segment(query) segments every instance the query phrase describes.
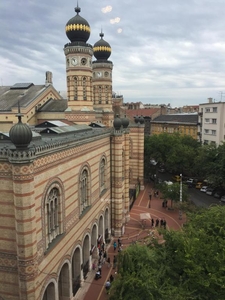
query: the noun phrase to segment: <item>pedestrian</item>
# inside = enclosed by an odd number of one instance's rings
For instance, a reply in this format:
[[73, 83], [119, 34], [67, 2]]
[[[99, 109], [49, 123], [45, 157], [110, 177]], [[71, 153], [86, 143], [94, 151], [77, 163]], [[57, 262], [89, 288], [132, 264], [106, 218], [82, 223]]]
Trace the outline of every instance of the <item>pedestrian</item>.
[[118, 252], [121, 252], [122, 251], [122, 247], [120, 245], [118, 248]]
[[111, 279], [108, 279], [105, 285], [105, 288], [107, 292], [107, 294], [109, 290], [111, 285], [110, 280]]
[[152, 229], [154, 226], [154, 218], [152, 218], [151, 221]]
[[114, 279], [114, 277], [111, 273], [109, 280], [110, 280], [110, 283], [112, 283]]
[[156, 194], [157, 199], [158, 198], [159, 192], [157, 189]]
[[157, 217], [156, 221], [156, 225], [154, 226], [158, 227], [159, 223], [159, 219]]
[[101, 262], [98, 266], [98, 271], [100, 272], [100, 276], [102, 273], [102, 267]]
[[108, 266], [109, 269], [111, 265], [110, 261], [110, 257], [109, 256], [107, 260]]
[[117, 264], [117, 259], [115, 255], [114, 254], [113, 263], [113, 269], [115, 269]]
[[104, 253], [105, 247], [105, 243], [103, 241], [102, 246], [102, 250]]
[[103, 258], [103, 264], [104, 264], [107, 258], [107, 253], [108, 252], [104, 251]]
[[152, 198], [152, 194], [150, 192], [149, 194], [149, 200], [153, 199]]
[[166, 229], [166, 223], [167, 225], [165, 218], [163, 222], [164, 229]]
[[156, 198], [156, 191], [154, 191], [154, 195]]
[[121, 237], [119, 237], [118, 240], [118, 247], [121, 246]]
[[163, 227], [164, 224], [164, 220], [162, 218], [160, 221], [160, 227]]
[[116, 251], [117, 245], [116, 241], [115, 240], [113, 245], [114, 249], [114, 253]]

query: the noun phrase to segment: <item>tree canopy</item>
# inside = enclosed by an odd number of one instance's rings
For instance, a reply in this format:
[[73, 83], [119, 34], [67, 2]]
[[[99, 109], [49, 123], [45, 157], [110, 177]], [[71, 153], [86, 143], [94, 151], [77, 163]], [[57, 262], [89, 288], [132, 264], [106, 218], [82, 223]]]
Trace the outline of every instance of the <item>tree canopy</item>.
[[225, 231], [224, 227], [225, 213], [225, 206], [214, 206], [207, 209], [201, 209], [194, 213], [188, 214], [188, 222], [184, 227], [182, 231], [165, 230], [161, 229], [165, 243], [160, 244], [156, 241], [150, 242], [146, 245], [133, 245], [122, 251], [119, 256], [118, 263], [118, 274], [112, 285], [110, 293], [110, 300], [130, 299], [134, 300], [138, 299], [167, 300], [189, 300], [193, 299], [204, 300], [212, 299], [223, 300], [225, 293]]
[[150, 166], [150, 159], [153, 158], [158, 162], [158, 165], [163, 164], [167, 170], [175, 174], [181, 174], [192, 177], [196, 177], [200, 179], [207, 179], [213, 187], [218, 187], [225, 188], [225, 143], [222, 143], [218, 146], [213, 144], [207, 145], [202, 145], [197, 141], [191, 137], [186, 135], [162, 133], [162, 134], [150, 136], [145, 138], [145, 178], [147, 178], [151, 172], [155, 173], [156, 166]]

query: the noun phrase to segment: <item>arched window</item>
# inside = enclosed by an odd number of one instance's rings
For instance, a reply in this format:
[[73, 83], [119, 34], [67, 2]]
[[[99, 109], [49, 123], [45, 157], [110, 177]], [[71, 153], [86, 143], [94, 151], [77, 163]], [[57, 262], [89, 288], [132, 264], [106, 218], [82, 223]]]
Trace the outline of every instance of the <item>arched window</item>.
[[83, 89], [83, 99], [86, 100], [87, 100], [87, 91], [86, 93], [87, 85], [87, 81], [86, 77], [83, 77], [82, 81]]
[[106, 179], [106, 162], [104, 158], [101, 160], [100, 167], [100, 193], [105, 190], [106, 186], [105, 187]]
[[78, 78], [76, 77], [74, 77], [74, 100], [78, 100]]
[[89, 176], [88, 171], [89, 170], [85, 169], [81, 172], [80, 179], [80, 214], [81, 214], [88, 208], [90, 204], [89, 197], [89, 186], [90, 180]]
[[60, 199], [60, 195], [59, 191], [57, 187], [52, 187], [54, 188], [51, 188], [46, 197], [45, 206], [46, 226], [46, 238], [47, 238], [46, 243], [46, 247], [47, 249], [49, 245], [60, 233], [61, 235], [60, 223], [61, 225], [61, 216]]
[[126, 179], [125, 178], [125, 153], [123, 149], [122, 151], [122, 180]]
[[102, 101], [102, 86], [98, 86], [98, 96], [99, 100], [98, 101], [100, 105]]

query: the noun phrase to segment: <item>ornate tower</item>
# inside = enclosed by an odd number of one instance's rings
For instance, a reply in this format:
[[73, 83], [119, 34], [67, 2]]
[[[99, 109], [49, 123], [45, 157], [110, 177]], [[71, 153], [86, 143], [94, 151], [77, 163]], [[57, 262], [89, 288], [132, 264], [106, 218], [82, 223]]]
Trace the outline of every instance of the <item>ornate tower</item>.
[[64, 51], [66, 58], [67, 91], [68, 102], [68, 106], [73, 110], [81, 110], [85, 108], [92, 111], [93, 110], [92, 93], [92, 62], [93, 50], [91, 45], [86, 42], [89, 38], [91, 29], [89, 23], [83, 18], [79, 15], [80, 11], [79, 7], [75, 8], [76, 15], [67, 22], [65, 30], [66, 30], [66, 34], [70, 42], [64, 46]]
[[111, 48], [109, 44], [103, 38], [104, 35], [101, 31], [100, 35], [101, 39], [95, 43], [93, 48], [94, 52], [94, 55], [97, 60], [93, 62], [93, 95], [94, 109], [103, 113], [103, 118], [102, 120], [104, 124], [108, 126], [112, 126], [112, 121], [114, 117], [112, 113], [112, 72], [113, 66], [112, 62], [107, 60], [111, 54]]

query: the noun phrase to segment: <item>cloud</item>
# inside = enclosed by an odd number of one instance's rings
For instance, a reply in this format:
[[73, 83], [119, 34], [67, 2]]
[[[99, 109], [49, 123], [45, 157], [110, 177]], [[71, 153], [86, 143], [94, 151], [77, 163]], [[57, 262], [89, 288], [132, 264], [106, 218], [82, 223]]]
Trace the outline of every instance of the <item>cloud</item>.
[[[80, 15], [88, 21], [91, 27], [91, 35], [88, 43], [93, 45], [99, 38], [99, 33], [103, 30], [105, 40], [112, 46], [112, 53], [109, 59], [113, 62], [113, 89], [124, 95], [124, 101], [138, 101], [160, 103], [169, 101], [174, 106], [184, 104], [195, 104], [205, 102], [209, 96], [221, 101], [219, 91], [225, 91], [225, 23], [224, 18], [225, 4], [224, 0], [190, 0], [185, 2], [180, 0], [162, 1], [145, 0], [135, 3], [130, 0], [119, 1], [111, 0], [110, 2], [85, 0], [79, 3], [81, 10]], [[37, 1], [27, 0], [24, 6], [24, 0], [10, 0], [0, 4], [0, 78], [4, 85], [12, 85], [17, 82], [32, 82], [43, 85], [45, 77], [45, 71], [49, 70], [53, 72], [53, 82], [56, 89], [61, 91], [66, 89], [64, 45], [69, 42], [65, 32], [65, 26], [68, 20], [76, 14], [73, 4], [68, 0], [61, 1], [57, 0], [52, 3], [42, 0]]]

